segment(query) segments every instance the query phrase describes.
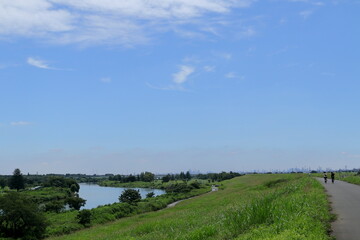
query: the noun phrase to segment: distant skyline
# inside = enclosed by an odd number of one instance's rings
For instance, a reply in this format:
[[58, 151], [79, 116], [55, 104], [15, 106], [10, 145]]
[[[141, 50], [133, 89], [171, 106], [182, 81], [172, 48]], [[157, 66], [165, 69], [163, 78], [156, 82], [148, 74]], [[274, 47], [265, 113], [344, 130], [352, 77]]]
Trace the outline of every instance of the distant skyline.
[[327, 1], [311, 0], [168, 0], [145, 1], [95, 0], [74, 1], [66, 0], [0, 0], [0, 174], [11, 174], [16, 167], [24, 173], [46, 173], [127, 174], [147, 171], [162, 173], [195, 170], [203, 172], [267, 170], [297, 168], [360, 168], [360, 114], [357, 107], [360, 102], [360, 30], [358, 26], [360, 5], [360, 0]]

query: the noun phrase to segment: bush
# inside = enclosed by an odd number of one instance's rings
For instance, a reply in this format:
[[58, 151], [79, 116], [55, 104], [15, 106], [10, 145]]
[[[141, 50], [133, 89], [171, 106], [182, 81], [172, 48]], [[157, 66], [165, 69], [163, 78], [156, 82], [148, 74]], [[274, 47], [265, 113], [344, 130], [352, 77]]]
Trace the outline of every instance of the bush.
[[67, 199], [67, 203], [68, 203], [70, 208], [72, 208], [76, 210], [80, 210], [81, 207], [85, 205], [86, 201], [86, 200], [79, 197], [70, 197]]
[[154, 192], [150, 192], [146, 194], [146, 198], [151, 198], [155, 196], [155, 193]]
[[190, 186], [195, 189], [200, 189], [201, 185], [198, 181], [193, 181], [195, 182], [190, 183]]
[[51, 201], [53, 202], [49, 202], [44, 205], [44, 211], [48, 212], [52, 211], [50, 212], [54, 212], [58, 213], [61, 212], [64, 208], [64, 202], [62, 201]]
[[78, 222], [78, 223], [83, 225], [84, 226], [89, 225], [91, 221], [91, 215], [92, 215], [90, 210], [85, 209], [80, 211], [79, 212], [77, 216]]
[[43, 238], [47, 225], [44, 215], [40, 212], [38, 206], [28, 199], [19, 193], [14, 192], [10, 192], [0, 198], [0, 237], [22, 238], [24, 240], [32, 240], [39, 239]]
[[135, 204], [141, 200], [141, 196], [139, 192], [139, 190], [131, 189], [127, 189], [123, 191], [119, 198], [119, 201], [124, 203]]
[[168, 185], [165, 190], [168, 193], [186, 193], [191, 191], [191, 188], [185, 183], [177, 183], [169, 185]]

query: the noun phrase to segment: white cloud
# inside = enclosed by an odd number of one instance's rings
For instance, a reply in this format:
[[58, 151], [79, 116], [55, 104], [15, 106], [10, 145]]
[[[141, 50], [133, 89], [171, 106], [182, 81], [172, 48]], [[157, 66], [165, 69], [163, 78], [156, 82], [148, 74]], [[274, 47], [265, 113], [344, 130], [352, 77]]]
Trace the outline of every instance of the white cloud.
[[215, 66], [204, 66], [203, 69], [207, 72], [214, 72], [215, 70]]
[[[187, 36], [198, 36], [201, 31], [217, 35], [217, 28], [206, 23], [209, 19], [207, 14], [225, 15], [235, 8], [247, 8], [256, 0], [151, 0], [133, 0], [129, 1], [117, 0], [81, 0], [77, 1], [69, 0], [0, 0], [0, 37], [24, 37], [35, 38], [63, 44], [75, 43], [86, 44], [118, 44], [130, 46], [148, 41], [150, 36], [155, 32], [170, 31], [177, 29], [178, 33]], [[173, 26], [183, 26], [187, 24], [195, 24], [197, 28], [193, 31], [186, 31]]]
[[25, 126], [33, 124], [30, 122], [23, 121], [19, 121], [17, 122], [11, 122], [10, 125], [13, 126]]
[[111, 83], [112, 81], [112, 79], [108, 77], [103, 77], [105, 78], [101, 78], [100, 81], [104, 83]]
[[46, 69], [54, 69], [50, 67], [49, 67], [47, 63], [45, 61], [31, 57], [30, 56], [27, 60], [27, 63], [32, 66], [39, 68]]
[[236, 79], [234, 78], [242, 80], [246, 77], [242, 76], [240, 76], [234, 72], [227, 72], [229, 73], [225, 74], [225, 77], [231, 79]]
[[248, 27], [239, 32], [239, 37], [242, 38], [247, 38], [252, 37], [257, 34], [256, 33], [256, 32], [253, 27]]
[[313, 11], [309, 10], [305, 10], [307, 11], [303, 11], [298, 14], [305, 19], [305, 20], [313, 14]]
[[222, 53], [214, 53], [215, 56], [221, 58], [228, 60], [232, 59], [232, 55], [233, 54], [224, 52]]
[[236, 76], [237, 78], [236, 73], [232, 72], [230, 72], [226, 74], [225, 77], [228, 78], [236, 78]]
[[181, 67], [180, 65], [180, 71], [174, 74], [173, 75], [173, 82], [177, 84], [182, 84], [187, 81], [187, 79], [195, 70], [195, 68], [186, 65], [182, 65]]

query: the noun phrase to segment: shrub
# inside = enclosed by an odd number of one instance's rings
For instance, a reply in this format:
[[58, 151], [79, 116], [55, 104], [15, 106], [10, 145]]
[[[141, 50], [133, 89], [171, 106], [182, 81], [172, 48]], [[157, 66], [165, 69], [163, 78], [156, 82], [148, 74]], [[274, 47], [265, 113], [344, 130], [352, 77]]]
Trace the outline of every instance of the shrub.
[[155, 193], [154, 192], [150, 192], [146, 194], [146, 198], [151, 198], [155, 196]]
[[64, 202], [62, 201], [51, 201], [53, 202], [49, 202], [44, 205], [44, 211], [49, 212], [49, 211], [58, 213], [62, 211], [64, 208]]
[[67, 199], [67, 203], [68, 203], [70, 208], [72, 208], [76, 210], [80, 210], [81, 207], [85, 205], [86, 201], [86, 200], [79, 197], [70, 197]]
[[0, 198], [0, 237], [22, 238], [24, 240], [32, 240], [39, 239], [43, 238], [47, 225], [44, 215], [40, 212], [38, 206], [28, 199], [19, 193], [14, 192], [10, 192]]
[[191, 189], [186, 183], [174, 183], [176, 184], [171, 184], [166, 187], [165, 191], [168, 193], [186, 193], [192, 190]]
[[78, 222], [78, 223], [83, 225], [84, 226], [89, 225], [91, 221], [91, 215], [92, 215], [90, 210], [85, 209], [80, 211], [79, 212], [77, 216]]
[[131, 189], [127, 189], [123, 191], [119, 198], [119, 201], [124, 203], [135, 204], [141, 200], [141, 196], [139, 192], [139, 190]]

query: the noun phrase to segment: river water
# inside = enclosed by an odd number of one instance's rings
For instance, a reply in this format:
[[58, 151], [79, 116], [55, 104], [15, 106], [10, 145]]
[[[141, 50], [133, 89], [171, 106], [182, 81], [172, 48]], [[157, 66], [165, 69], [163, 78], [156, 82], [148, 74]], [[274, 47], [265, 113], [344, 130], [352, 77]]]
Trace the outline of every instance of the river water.
[[[80, 209], [89, 209], [94, 208], [100, 205], [110, 204], [112, 203], [119, 202], [119, 197], [123, 191], [128, 188], [103, 187], [96, 184], [79, 183], [80, 187], [79, 196], [84, 199], [87, 200], [85, 206]], [[165, 194], [164, 190], [144, 188], [133, 188], [139, 190], [142, 198], [145, 198], [147, 193], [154, 192], [156, 196], [160, 195]]]

